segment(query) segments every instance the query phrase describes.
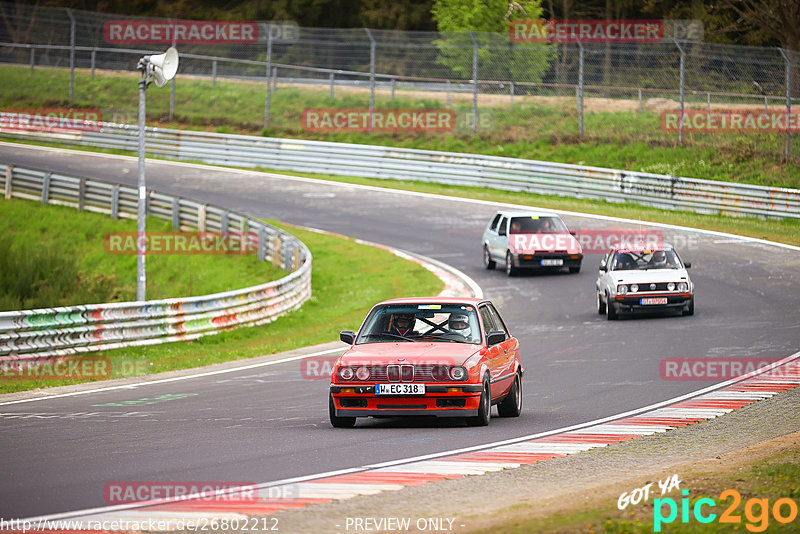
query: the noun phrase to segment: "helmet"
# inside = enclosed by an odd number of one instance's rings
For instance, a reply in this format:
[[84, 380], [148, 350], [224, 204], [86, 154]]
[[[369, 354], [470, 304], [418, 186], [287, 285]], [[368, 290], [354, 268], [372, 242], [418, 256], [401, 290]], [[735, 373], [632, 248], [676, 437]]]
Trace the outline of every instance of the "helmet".
[[401, 313], [395, 315], [393, 323], [395, 327], [401, 330], [405, 330], [409, 329], [413, 326], [414, 320], [414, 314]]
[[666, 263], [666, 252], [662, 250], [659, 250], [654, 252], [652, 256], [651, 261], [656, 264], [662, 264]]
[[466, 315], [461, 313], [452, 313], [449, 318], [449, 322], [448, 326], [451, 331], [461, 331], [465, 330], [469, 328], [469, 324], [468, 319]]

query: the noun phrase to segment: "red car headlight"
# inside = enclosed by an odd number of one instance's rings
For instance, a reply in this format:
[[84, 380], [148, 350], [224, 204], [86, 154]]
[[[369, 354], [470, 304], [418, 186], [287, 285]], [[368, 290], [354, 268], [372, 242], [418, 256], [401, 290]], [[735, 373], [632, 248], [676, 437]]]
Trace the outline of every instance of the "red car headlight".
[[459, 366], [455, 366], [450, 368], [449, 372], [449, 376], [451, 380], [458, 381], [462, 381], [467, 379], [468, 375], [466, 368]]
[[355, 375], [358, 380], [359, 380], [363, 381], [368, 380], [370, 376], [370, 372], [368, 368], [368, 367], [363, 366], [356, 368]]
[[355, 373], [351, 367], [340, 367], [338, 371], [338, 375], [340, 379], [348, 381], [353, 380]]

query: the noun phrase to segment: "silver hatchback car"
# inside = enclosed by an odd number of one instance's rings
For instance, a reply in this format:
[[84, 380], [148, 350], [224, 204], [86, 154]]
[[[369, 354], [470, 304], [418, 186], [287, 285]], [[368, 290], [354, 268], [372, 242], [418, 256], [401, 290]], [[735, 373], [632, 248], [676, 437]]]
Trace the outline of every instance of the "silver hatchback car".
[[576, 273], [580, 271], [583, 254], [581, 245], [559, 216], [548, 212], [512, 210], [500, 210], [493, 217], [483, 234], [482, 240], [483, 262], [486, 269], [494, 269], [497, 261], [504, 261], [507, 275], [512, 276], [522, 269], [539, 270], [555, 270], [568, 269], [570, 273]]

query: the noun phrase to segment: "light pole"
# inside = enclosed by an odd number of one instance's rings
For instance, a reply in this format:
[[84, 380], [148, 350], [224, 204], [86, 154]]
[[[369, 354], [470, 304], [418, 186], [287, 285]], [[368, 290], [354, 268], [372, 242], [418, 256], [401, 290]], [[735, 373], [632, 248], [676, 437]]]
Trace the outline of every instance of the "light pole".
[[157, 87], [162, 87], [175, 76], [178, 66], [178, 54], [176, 48], [170, 47], [164, 54], [145, 56], [139, 60], [137, 67], [142, 73], [139, 83], [138, 144], [138, 185], [137, 218], [137, 301], [146, 301], [146, 270], [145, 266], [146, 250], [146, 226], [145, 222], [146, 212], [145, 157], [146, 88], [153, 80]]

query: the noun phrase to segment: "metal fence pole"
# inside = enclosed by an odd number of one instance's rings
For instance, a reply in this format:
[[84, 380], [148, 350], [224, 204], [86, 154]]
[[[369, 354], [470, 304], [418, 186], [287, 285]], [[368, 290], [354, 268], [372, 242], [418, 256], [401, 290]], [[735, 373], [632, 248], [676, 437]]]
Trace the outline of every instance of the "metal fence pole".
[[175, 101], [176, 79], [173, 77], [171, 81], [170, 99], [169, 116], [169, 121], [173, 120], [174, 115]]
[[95, 77], [96, 56], [96, 49], [92, 49], [91, 54], [91, 77]]
[[269, 127], [270, 117], [270, 110], [271, 90], [270, 77], [272, 65], [271, 66], [272, 44], [272, 38], [271, 23], [266, 26], [268, 30], [267, 45], [266, 74], [266, 88], [265, 101], [264, 124], [265, 129]]
[[396, 80], [396, 78], [392, 78], [391, 81], [391, 101], [393, 102], [395, 98]]
[[74, 17], [70, 9], [66, 8], [66, 12], [70, 20], [70, 71], [69, 94], [69, 98], [68, 100], [70, 108], [73, 102], [74, 86], [75, 53], [76, 25]]
[[782, 48], [778, 48], [786, 63], [785, 77], [786, 95], [786, 132], [785, 153], [785, 157], [788, 162], [790, 148], [791, 128], [790, 129], [791, 106], [791, 60]]
[[35, 49], [32, 45], [30, 51], [30, 72], [32, 73], [34, 72], [35, 56]]
[[216, 83], [217, 71], [217, 60], [213, 60], [215, 61], [212, 61], [212, 89], [215, 88]]
[[137, 216], [137, 290], [136, 297], [137, 301], [146, 301], [146, 224], [145, 220], [146, 210], [145, 155], [146, 151], [145, 134], [146, 108], [147, 69], [142, 71], [142, 77], [139, 83], [138, 142], [138, 183]]
[[512, 80], [510, 83], [510, 104], [513, 108], [514, 102], [514, 83]]
[[446, 82], [446, 107], [449, 108], [451, 104], [450, 95], [450, 86], [451, 84], [449, 78]]
[[711, 93], [707, 91], [707, 125], [710, 121], [711, 107]]
[[679, 144], [682, 144], [685, 95], [685, 52], [683, 47], [679, 44], [677, 40], [673, 39], [680, 52], [680, 97], [679, 132]]
[[329, 75], [330, 84], [329, 93], [329, 97], [331, 100], [334, 99], [334, 80], [335, 76], [333, 72], [332, 71]]
[[273, 94], [276, 90], [277, 86], [278, 68], [277, 67], [273, 67], [271, 81], [272, 79], [272, 90]]
[[642, 113], [642, 90], [640, 87], [638, 90], [638, 113]]
[[369, 28], [364, 28], [370, 41], [370, 71], [369, 75], [370, 91], [369, 109], [370, 121], [369, 131], [372, 132], [374, 124], [375, 87], [375, 65], [376, 43]]
[[584, 131], [584, 53], [584, 48], [582, 43], [578, 42], [579, 50], [579, 61], [578, 84], [578, 102], [579, 124], [579, 136], [582, 136]]
[[477, 102], [478, 80], [478, 44], [471, 31], [468, 32], [473, 44], [473, 67], [472, 71], [473, 91], [472, 120], [472, 135], [476, 134], [477, 126]]

